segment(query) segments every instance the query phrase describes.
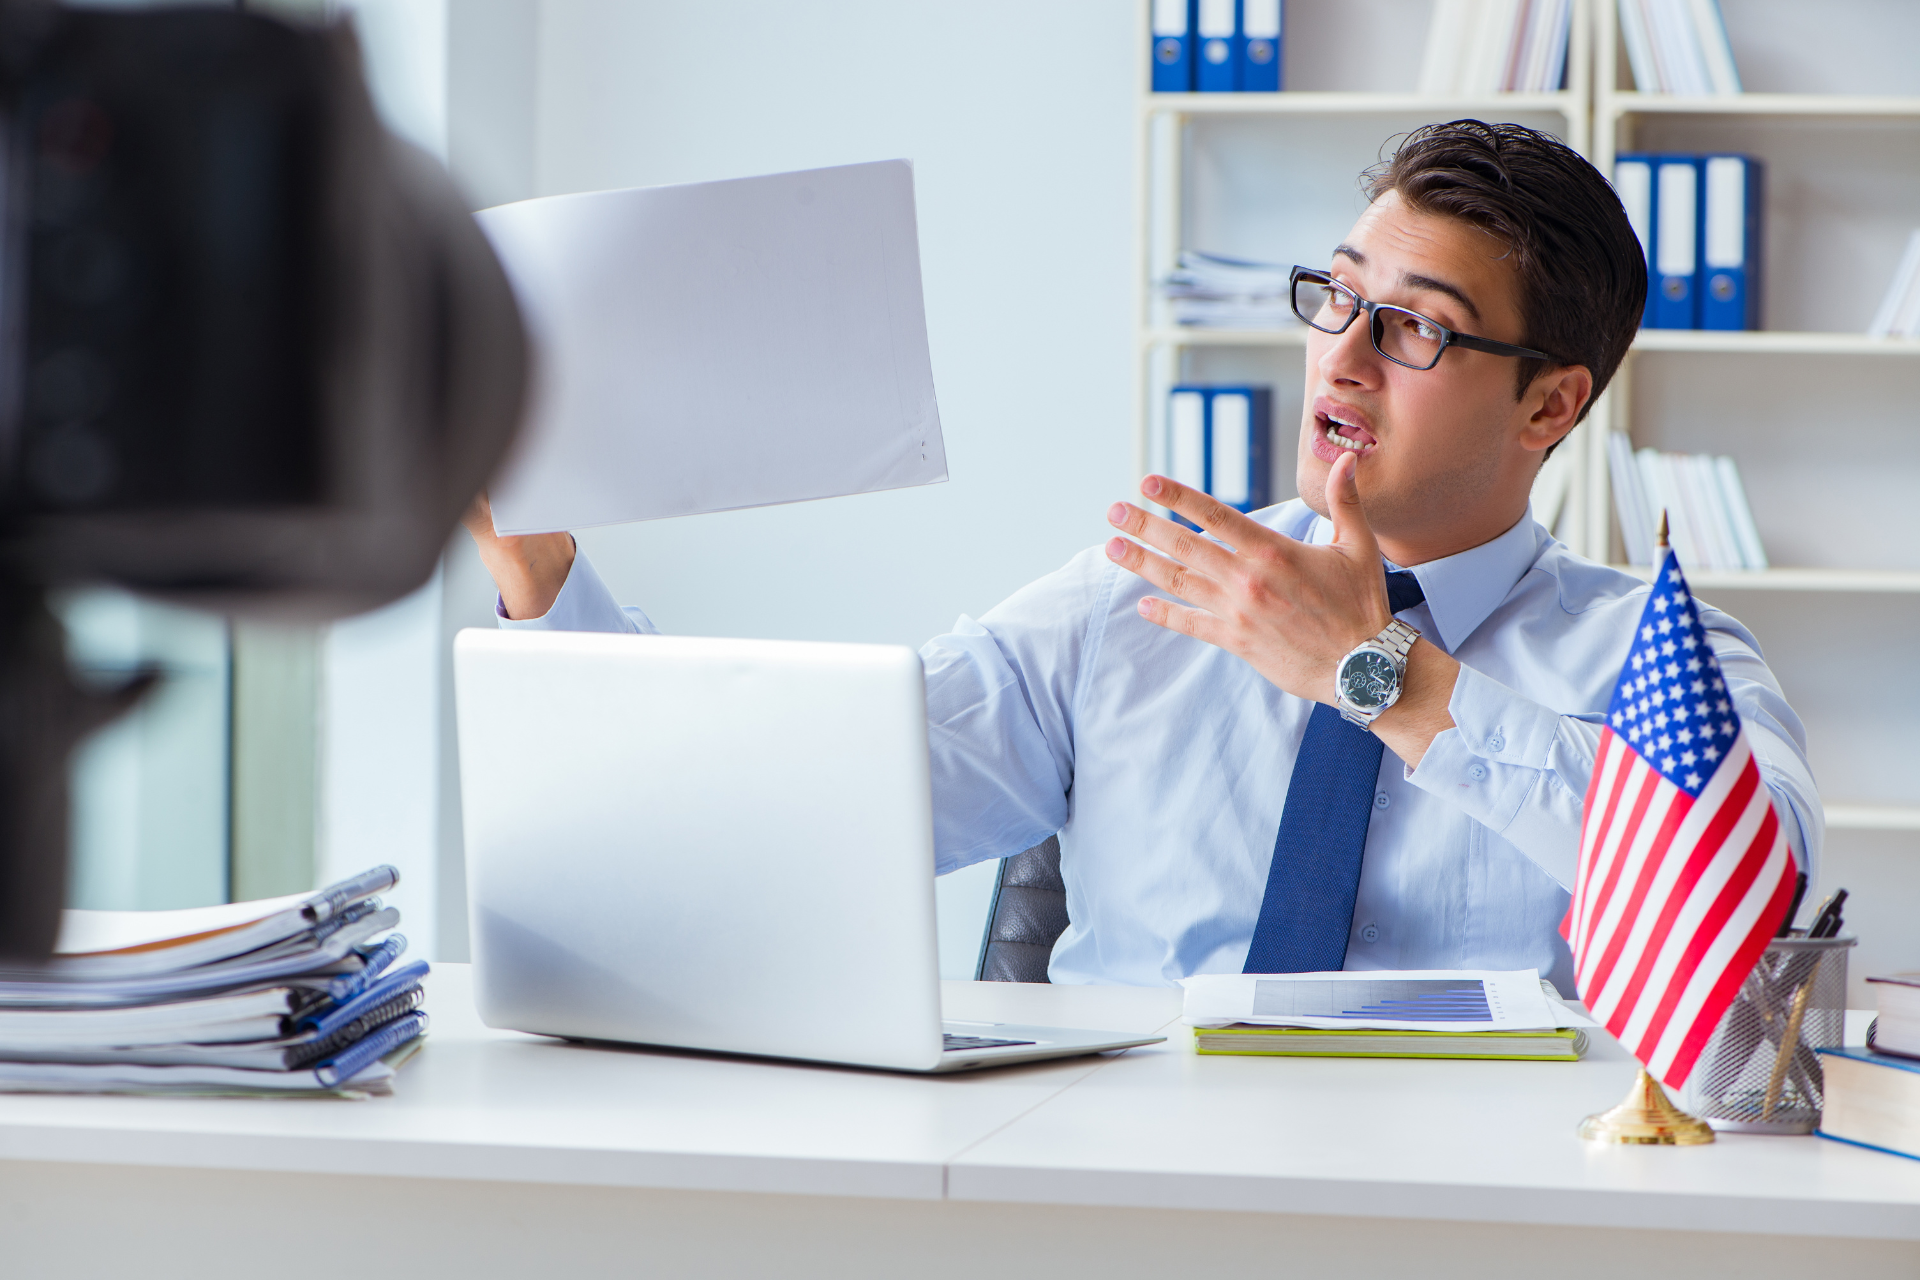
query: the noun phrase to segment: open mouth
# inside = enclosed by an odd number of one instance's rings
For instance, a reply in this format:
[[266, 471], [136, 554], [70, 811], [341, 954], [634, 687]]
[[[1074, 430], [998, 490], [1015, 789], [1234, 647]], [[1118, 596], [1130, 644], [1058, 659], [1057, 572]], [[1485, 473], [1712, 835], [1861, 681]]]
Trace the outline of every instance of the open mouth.
[[1320, 438], [1328, 446], [1337, 451], [1351, 452], [1363, 456], [1377, 446], [1378, 442], [1359, 414], [1335, 403], [1324, 401], [1316, 406], [1315, 416]]

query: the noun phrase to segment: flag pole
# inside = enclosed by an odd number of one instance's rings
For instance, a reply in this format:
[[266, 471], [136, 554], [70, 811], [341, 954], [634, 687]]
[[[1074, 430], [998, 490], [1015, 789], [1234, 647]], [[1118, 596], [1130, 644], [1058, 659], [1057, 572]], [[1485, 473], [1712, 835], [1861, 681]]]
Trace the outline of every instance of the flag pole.
[[[1671, 1101], [1659, 1084], [1642, 1065], [1624, 1101], [1612, 1109], [1586, 1117], [1577, 1129], [1580, 1137], [1591, 1142], [1611, 1144], [1696, 1146], [1716, 1141], [1712, 1126], [1682, 1110]], [[1664, 551], [1669, 543], [1668, 513], [1662, 508], [1657, 540], [1658, 549]], [[1660, 566], [1656, 555], [1655, 571]]]

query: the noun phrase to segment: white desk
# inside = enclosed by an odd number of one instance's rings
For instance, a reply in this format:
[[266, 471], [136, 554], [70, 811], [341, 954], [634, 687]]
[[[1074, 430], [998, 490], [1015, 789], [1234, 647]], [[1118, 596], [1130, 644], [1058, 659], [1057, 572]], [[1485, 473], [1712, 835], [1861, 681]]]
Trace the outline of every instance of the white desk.
[[950, 1015], [1170, 1032], [1170, 1044], [1120, 1055], [936, 1078], [579, 1047], [483, 1028], [472, 1014], [465, 966], [445, 965], [431, 979], [432, 1042], [398, 1077], [399, 1097], [359, 1102], [0, 1096], [0, 1243], [8, 1274], [258, 1275], [264, 1258], [296, 1275], [338, 1271], [289, 1247], [323, 1218], [346, 1224], [364, 1263], [422, 1274], [978, 1275], [995, 1265], [954, 1247], [992, 1241], [994, 1257], [1072, 1275], [1191, 1271], [1200, 1258], [1227, 1274], [1608, 1275], [1673, 1275], [1786, 1276], [1844, 1266], [1857, 1275], [1920, 1275], [1920, 1164], [1813, 1139], [1727, 1137], [1705, 1149], [1596, 1149], [1572, 1137], [1578, 1118], [1623, 1096], [1633, 1064], [1608, 1040], [1579, 1065], [1196, 1058], [1176, 1025], [1177, 992], [949, 984]]

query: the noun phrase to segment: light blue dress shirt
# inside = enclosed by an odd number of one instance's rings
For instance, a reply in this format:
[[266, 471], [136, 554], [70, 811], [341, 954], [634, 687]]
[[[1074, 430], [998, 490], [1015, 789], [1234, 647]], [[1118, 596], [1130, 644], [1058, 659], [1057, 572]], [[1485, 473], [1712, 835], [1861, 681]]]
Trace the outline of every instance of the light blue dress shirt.
[[[938, 871], [1013, 854], [1059, 832], [1071, 923], [1052, 953], [1052, 981], [1164, 986], [1193, 973], [1241, 971], [1260, 907], [1291, 772], [1313, 704], [1280, 691], [1236, 656], [1139, 618], [1135, 604], [1152, 586], [1111, 563], [1097, 546], [921, 649], [926, 673]], [[1386, 752], [1379, 775], [1345, 966], [1350, 969], [1536, 969], [1571, 995], [1571, 956], [1558, 931], [1576, 871], [1582, 804], [1605, 709], [1649, 590], [1640, 580], [1572, 555], [1529, 516], [1486, 545], [1413, 568], [1427, 599], [1399, 616], [1463, 664], [1449, 707], [1456, 727], [1438, 735], [1414, 771]], [[1749, 633], [1729, 615], [1703, 605], [1701, 614], [1786, 832], [1803, 868], [1817, 855], [1824, 821], [1805, 756], [1804, 732]], [[501, 626], [654, 633], [641, 610], [620, 607], [581, 554], [546, 616]], [[1333, 527], [1297, 500], [1254, 514], [1267, 527], [1317, 545], [1331, 541]]]

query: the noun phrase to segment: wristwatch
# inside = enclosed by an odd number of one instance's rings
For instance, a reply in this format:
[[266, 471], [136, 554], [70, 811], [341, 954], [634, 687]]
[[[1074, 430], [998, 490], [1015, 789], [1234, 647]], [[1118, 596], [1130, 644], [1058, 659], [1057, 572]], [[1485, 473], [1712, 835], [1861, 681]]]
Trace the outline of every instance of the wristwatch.
[[1347, 721], [1370, 731], [1374, 720], [1397, 701], [1402, 692], [1408, 653], [1420, 633], [1396, 619], [1374, 637], [1355, 647], [1339, 662], [1335, 677], [1336, 707]]

